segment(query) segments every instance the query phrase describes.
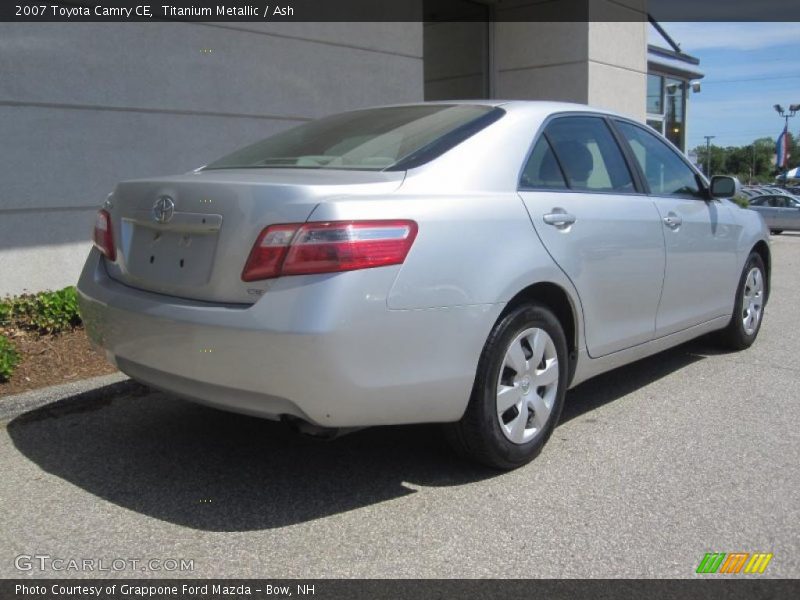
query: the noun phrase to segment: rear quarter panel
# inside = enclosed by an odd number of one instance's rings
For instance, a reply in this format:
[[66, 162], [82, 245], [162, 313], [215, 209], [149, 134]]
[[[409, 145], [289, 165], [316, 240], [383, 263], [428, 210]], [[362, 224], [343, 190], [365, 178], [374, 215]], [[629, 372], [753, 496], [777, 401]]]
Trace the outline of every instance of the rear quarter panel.
[[403, 310], [500, 303], [508, 302], [517, 293], [529, 285], [543, 281], [555, 283], [572, 290], [568, 280], [543, 248], [534, 230], [526, 209], [516, 193], [487, 192], [475, 194], [439, 195], [393, 195], [391, 199], [343, 201], [319, 204], [309, 220], [387, 219], [392, 218], [412, 219], [420, 225], [417, 237], [388, 294], [387, 305], [390, 309]]

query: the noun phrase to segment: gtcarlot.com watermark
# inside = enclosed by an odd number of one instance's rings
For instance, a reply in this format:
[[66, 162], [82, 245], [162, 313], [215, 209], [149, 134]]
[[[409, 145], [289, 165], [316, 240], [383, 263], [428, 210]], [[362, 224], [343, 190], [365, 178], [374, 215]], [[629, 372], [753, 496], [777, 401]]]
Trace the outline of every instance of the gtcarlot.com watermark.
[[194, 560], [182, 558], [125, 558], [121, 557], [103, 558], [80, 558], [56, 557], [45, 554], [19, 554], [14, 559], [14, 565], [17, 570], [25, 572], [84, 572], [88, 573], [99, 572], [189, 572], [194, 571]]

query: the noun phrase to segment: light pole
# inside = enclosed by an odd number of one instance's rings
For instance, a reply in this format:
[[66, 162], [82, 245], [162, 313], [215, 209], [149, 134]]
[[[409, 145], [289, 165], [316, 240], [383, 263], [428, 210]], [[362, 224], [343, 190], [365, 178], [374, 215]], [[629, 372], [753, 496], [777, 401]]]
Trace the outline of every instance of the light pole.
[[779, 139], [784, 138], [782, 143], [785, 144], [786, 151], [783, 156], [783, 164], [777, 166], [783, 169], [783, 185], [785, 189], [787, 183], [788, 163], [788, 139], [783, 137], [788, 134], [788, 122], [790, 117], [794, 117], [800, 109], [800, 104], [791, 104], [788, 108], [788, 112], [779, 104], [775, 104], [773, 107], [780, 117], [785, 119], [785, 128]]
[[710, 167], [710, 141], [717, 136], [708, 136], [704, 136], [706, 143], [706, 174], [709, 180], [711, 176]]

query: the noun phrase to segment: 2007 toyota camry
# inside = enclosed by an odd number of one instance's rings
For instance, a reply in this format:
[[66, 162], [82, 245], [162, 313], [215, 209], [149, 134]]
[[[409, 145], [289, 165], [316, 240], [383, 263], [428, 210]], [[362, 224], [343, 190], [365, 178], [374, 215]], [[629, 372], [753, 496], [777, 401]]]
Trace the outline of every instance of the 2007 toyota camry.
[[455, 449], [495, 468], [514, 468], [536, 457], [558, 421], [567, 389], [596, 375], [712, 331], [728, 346], [740, 350], [755, 342], [769, 293], [770, 259], [767, 230], [760, 216], [725, 199], [736, 194], [738, 182], [728, 177], [704, 178], [675, 148], [650, 129], [628, 118], [580, 105], [513, 101], [415, 104], [354, 111], [310, 122], [242, 149], [188, 174], [119, 183], [97, 215], [93, 247], [78, 284], [80, 303], [90, 337], [122, 371], [141, 382], [199, 402], [242, 413], [287, 420], [312, 433], [375, 425], [441, 421]]

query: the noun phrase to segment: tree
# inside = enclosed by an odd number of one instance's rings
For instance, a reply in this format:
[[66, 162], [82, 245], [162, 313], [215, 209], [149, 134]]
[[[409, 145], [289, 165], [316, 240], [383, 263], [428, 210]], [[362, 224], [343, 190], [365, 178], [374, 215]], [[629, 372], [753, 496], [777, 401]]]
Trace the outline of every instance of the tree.
[[726, 172], [727, 168], [726, 163], [726, 149], [712, 144], [708, 147], [704, 145], [699, 146], [694, 149], [697, 159], [698, 164], [703, 172], [708, 176], [721, 173]]
[[[711, 174], [727, 174], [737, 176], [742, 182], [753, 183], [772, 183], [777, 175], [783, 172], [775, 166], [776, 140], [768, 137], [764, 137], [755, 140], [750, 144], [743, 146], [729, 146], [724, 148], [712, 144], [708, 150], [705, 145], [697, 146], [693, 151], [697, 157], [698, 163], [705, 173], [706, 167], [707, 153], [710, 157]], [[790, 133], [788, 146], [789, 150], [789, 167], [800, 165], [800, 144], [798, 144], [798, 137]]]

